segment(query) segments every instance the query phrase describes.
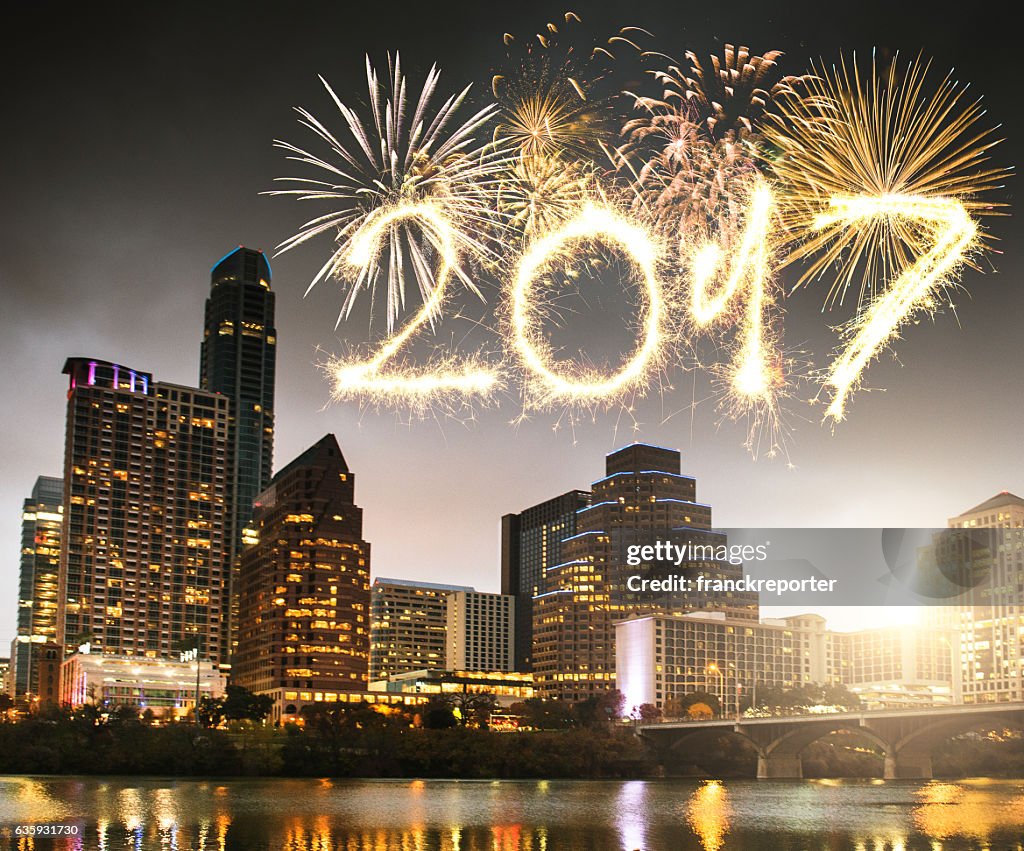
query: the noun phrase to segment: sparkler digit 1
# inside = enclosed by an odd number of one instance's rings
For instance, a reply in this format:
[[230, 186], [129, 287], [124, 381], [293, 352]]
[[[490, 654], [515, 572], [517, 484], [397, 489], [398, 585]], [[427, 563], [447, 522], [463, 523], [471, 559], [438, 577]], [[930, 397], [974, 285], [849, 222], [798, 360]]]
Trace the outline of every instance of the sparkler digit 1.
[[430, 240], [438, 249], [440, 264], [435, 276], [436, 283], [422, 307], [403, 329], [389, 337], [374, 357], [367, 361], [357, 362], [335, 359], [328, 364], [333, 380], [333, 394], [336, 399], [365, 395], [423, 401], [439, 393], [485, 394], [495, 387], [496, 373], [471, 362], [463, 362], [462, 370], [454, 369], [458, 363], [451, 359], [432, 364], [432, 372], [418, 373], [410, 369], [393, 369], [385, 374], [382, 369], [425, 322], [430, 322], [440, 315], [445, 297], [445, 289], [458, 260], [453, 226], [436, 203], [421, 202], [400, 204], [390, 209], [380, 210], [368, 217], [351, 240], [345, 262], [361, 272], [373, 263], [389, 230], [398, 223], [413, 220], [418, 221], [425, 230], [431, 231]]
[[765, 182], [758, 180], [754, 186], [748, 211], [746, 227], [738, 250], [730, 262], [727, 278], [715, 295], [709, 297], [708, 289], [717, 276], [723, 253], [717, 244], [711, 243], [695, 252], [693, 259], [693, 283], [690, 302], [691, 315], [699, 327], [705, 327], [722, 318], [730, 304], [740, 297], [742, 287], [747, 293], [746, 313], [741, 322], [740, 344], [733, 360], [730, 377], [730, 393], [738, 400], [754, 401], [770, 399], [774, 384], [767, 351], [771, 345], [766, 330], [766, 313], [771, 301], [766, 289], [769, 272], [768, 230], [773, 202], [771, 190]]
[[[514, 348], [526, 370], [527, 393], [533, 405], [610, 402], [618, 395], [642, 385], [658, 362], [663, 344], [664, 308], [661, 283], [657, 271], [659, 251], [649, 234], [641, 227], [628, 221], [610, 208], [591, 203], [558, 229], [538, 239], [528, 247], [516, 270], [512, 292], [512, 331]], [[541, 337], [537, 308], [532, 298], [534, 284], [545, 267], [569, 254], [572, 244], [588, 240], [610, 243], [630, 257], [642, 277], [640, 297], [643, 314], [641, 339], [634, 353], [621, 369], [612, 376], [573, 367], [557, 368], [553, 362], [551, 348]]]
[[843, 224], [853, 227], [863, 227], [878, 219], [899, 219], [923, 230], [922, 243], [929, 237], [931, 244], [910, 267], [904, 270], [883, 294], [877, 297], [852, 320], [846, 332], [850, 340], [830, 369], [825, 384], [833, 389], [833, 397], [826, 413], [836, 422], [844, 418], [846, 399], [859, 383], [864, 369], [885, 345], [897, 337], [899, 330], [917, 310], [932, 310], [935, 295], [950, 281], [978, 239], [977, 227], [961, 202], [954, 200], [901, 195], [834, 197], [830, 203], [830, 212], [819, 215], [814, 223], [815, 229], [824, 229]]

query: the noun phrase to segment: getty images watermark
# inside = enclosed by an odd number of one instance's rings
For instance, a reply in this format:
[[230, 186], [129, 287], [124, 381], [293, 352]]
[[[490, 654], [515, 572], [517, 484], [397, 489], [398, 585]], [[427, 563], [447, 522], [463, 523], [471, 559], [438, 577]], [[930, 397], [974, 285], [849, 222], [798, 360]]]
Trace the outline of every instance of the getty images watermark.
[[[765, 593], [780, 596], [789, 593], [833, 593], [836, 589], [837, 579], [811, 578], [756, 578], [748, 574], [737, 577], [712, 576], [701, 573], [689, 576], [684, 573], [673, 573], [659, 577], [645, 577], [635, 573], [627, 578], [627, 589], [632, 592]], [[677, 569], [685, 565], [714, 563], [736, 566], [768, 560], [771, 541], [758, 544], [719, 544], [687, 542], [683, 544], [658, 539], [654, 544], [634, 544], [626, 546], [626, 564], [633, 567], [645, 564], [670, 565]]]
[[999, 575], [1000, 553], [1024, 552], [1024, 529], [969, 528], [910, 528], [754, 529], [733, 528], [715, 530], [673, 529], [643, 540], [629, 531], [611, 530], [608, 534], [622, 564], [638, 569], [626, 578], [624, 593], [655, 596], [666, 604], [671, 594], [711, 595], [762, 594], [774, 603], [789, 605], [979, 605], [999, 586], [1001, 597], [1024, 597], [1019, 583], [1004, 583]]

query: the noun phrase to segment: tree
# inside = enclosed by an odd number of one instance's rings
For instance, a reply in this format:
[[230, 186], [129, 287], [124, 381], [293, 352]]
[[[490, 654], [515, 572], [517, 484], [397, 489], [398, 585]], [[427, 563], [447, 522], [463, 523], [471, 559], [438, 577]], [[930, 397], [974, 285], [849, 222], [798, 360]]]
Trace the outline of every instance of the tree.
[[461, 692], [455, 696], [454, 705], [459, 723], [463, 726], [474, 726], [482, 728], [486, 728], [492, 714], [497, 706], [497, 699], [492, 693], [477, 693]]
[[682, 695], [676, 695], [674, 708], [678, 711], [680, 716], [691, 717], [690, 708], [697, 704], [702, 704], [710, 714], [712, 716], [720, 714], [721, 710], [720, 702], [716, 696], [706, 691], [698, 690]]
[[701, 702], [697, 702], [689, 705], [684, 711], [688, 720], [710, 720], [714, 714], [712, 707], [705, 703]]
[[241, 686], [228, 685], [222, 699], [223, 716], [228, 720], [246, 720], [261, 722], [269, 715], [273, 707], [273, 699], [267, 695], [258, 695]]
[[218, 699], [205, 696], [200, 699], [198, 710], [200, 724], [205, 727], [217, 727], [224, 721], [251, 721], [261, 724], [273, 708], [273, 699], [266, 695], [258, 695], [241, 686], [228, 685], [224, 695]]
[[446, 694], [431, 695], [426, 705], [421, 710], [420, 715], [423, 727], [430, 729], [448, 729], [459, 725], [454, 712], [454, 702], [451, 696]]
[[637, 716], [642, 723], [651, 723], [658, 720], [662, 715], [662, 710], [654, 704], [649, 703], [645, 703], [636, 708]]

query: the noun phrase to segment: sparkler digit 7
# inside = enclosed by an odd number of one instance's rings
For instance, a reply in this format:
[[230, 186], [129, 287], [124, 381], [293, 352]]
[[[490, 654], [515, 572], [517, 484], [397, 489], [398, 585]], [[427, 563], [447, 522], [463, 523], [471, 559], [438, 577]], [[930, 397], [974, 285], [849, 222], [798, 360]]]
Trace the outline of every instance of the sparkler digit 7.
[[933, 308], [934, 296], [952, 277], [977, 239], [977, 226], [959, 201], [912, 196], [893, 195], [877, 197], [838, 197], [831, 200], [831, 211], [816, 218], [815, 229], [826, 229], [842, 223], [857, 228], [880, 218], [901, 219], [930, 233], [932, 245], [879, 296], [866, 307], [848, 326], [849, 342], [830, 369], [825, 384], [833, 389], [833, 397], [825, 415], [836, 421], [844, 419], [846, 399], [860, 381], [863, 370], [886, 344], [897, 337], [900, 328], [917, 310]]

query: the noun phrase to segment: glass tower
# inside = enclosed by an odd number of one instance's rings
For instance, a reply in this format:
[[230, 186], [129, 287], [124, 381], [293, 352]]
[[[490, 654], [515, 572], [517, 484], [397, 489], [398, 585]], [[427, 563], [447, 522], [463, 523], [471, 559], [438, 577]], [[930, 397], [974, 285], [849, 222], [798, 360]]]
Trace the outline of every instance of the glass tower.
[[275, 297], [270, 287], [271, 270], [263, 252], [240, 246], [220, 260], [211, 270], [211, 291], [205, 307], [204, 336], [201, 349], [200, 387], [229, 397], [231, 405], [229, 429], [229, 511], [227, 537], [230, 562], [226, 618], [231, 648], [237, 646], [235, 583], [244, 530], [251, 521], [255, 499], [269, 484], [272, 476], [276, 342], [274, 319]]

